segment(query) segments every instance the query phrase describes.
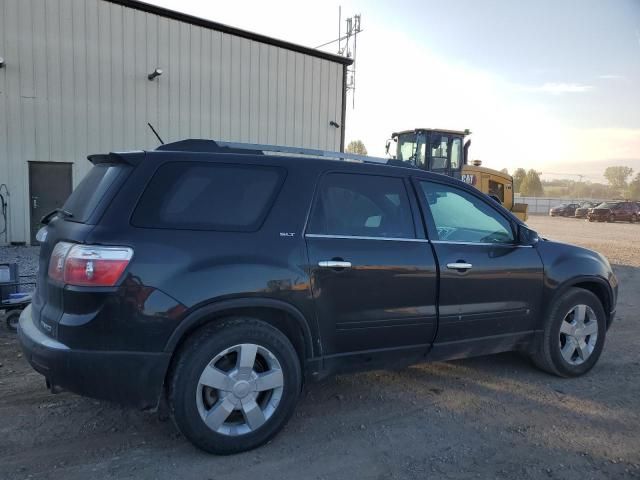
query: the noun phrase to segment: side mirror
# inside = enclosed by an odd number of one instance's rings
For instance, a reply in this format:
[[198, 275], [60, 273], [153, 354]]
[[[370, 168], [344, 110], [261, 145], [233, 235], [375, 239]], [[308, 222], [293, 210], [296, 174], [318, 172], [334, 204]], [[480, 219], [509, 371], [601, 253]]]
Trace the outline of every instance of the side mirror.
[[518, 242], [522, 245], [528, 245], [533, 246], [539, 242], [540, 238], [537, 232], [533, 230], [522, 224], [518, 224]]

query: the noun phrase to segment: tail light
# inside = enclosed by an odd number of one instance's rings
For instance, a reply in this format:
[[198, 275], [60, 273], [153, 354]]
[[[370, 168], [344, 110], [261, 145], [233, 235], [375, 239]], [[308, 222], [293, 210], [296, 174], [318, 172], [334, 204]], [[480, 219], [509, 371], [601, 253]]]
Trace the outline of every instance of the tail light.
[[133, 250], [127, 247], [114, 247], [82, 245], [65, 242], [59, 242], [54, 248], [50, 260], [48, 273], [51, 279], [70, 285], [83, 286], [114, 286], [118, 281], [132, 258]]

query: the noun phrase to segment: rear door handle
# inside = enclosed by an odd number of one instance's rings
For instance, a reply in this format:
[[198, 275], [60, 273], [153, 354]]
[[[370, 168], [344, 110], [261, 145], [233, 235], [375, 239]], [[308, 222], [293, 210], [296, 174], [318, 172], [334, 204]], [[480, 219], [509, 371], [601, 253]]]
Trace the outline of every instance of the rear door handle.
[[467, 270], [472, 268], [473, 266], [472, 264], [464, 262], [455, 262], [451, 263], [448, 263], [447, 266], [448, 269], [463, 270]]
[[318, 264], [319, 267], [328, 268], [349, 268], [352, 266], [351, 262], [345, 261], [329, 260], [327, 261], [319, 261]]

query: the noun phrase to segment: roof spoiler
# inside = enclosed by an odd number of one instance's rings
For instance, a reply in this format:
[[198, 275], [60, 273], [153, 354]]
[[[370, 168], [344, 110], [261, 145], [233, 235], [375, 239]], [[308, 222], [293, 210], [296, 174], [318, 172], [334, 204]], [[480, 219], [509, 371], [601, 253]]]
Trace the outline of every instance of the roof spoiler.
[[115, 152], [111, 152], [107, 154], [93, 154], [88, 156], [87, 158], [93, 165], [104, 164], [118, 164], [137, 165], [136, 157], [140, 155], [145, 153], [141, 151], [137, 151], [135, 152], [119, 153]]

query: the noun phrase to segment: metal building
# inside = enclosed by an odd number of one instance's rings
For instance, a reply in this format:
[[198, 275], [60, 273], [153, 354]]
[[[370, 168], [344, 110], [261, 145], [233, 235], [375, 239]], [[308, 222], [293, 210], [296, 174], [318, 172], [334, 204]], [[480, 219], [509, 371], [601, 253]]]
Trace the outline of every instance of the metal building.
[[0, 197], [0, 243], [32, 243], [40, 217], [61, 203], [90, 168], [87, 154], [156, 147], [158, 142], [146, 123], [152, 123], [165, 142], [187, 138], [206, 138], [340, 150], [344, 144], [346, 66], [352, 62], [348, 59], [136, 1], [125, 0], [0, 0], [0, 193], [7, 203], [3, 210]]

